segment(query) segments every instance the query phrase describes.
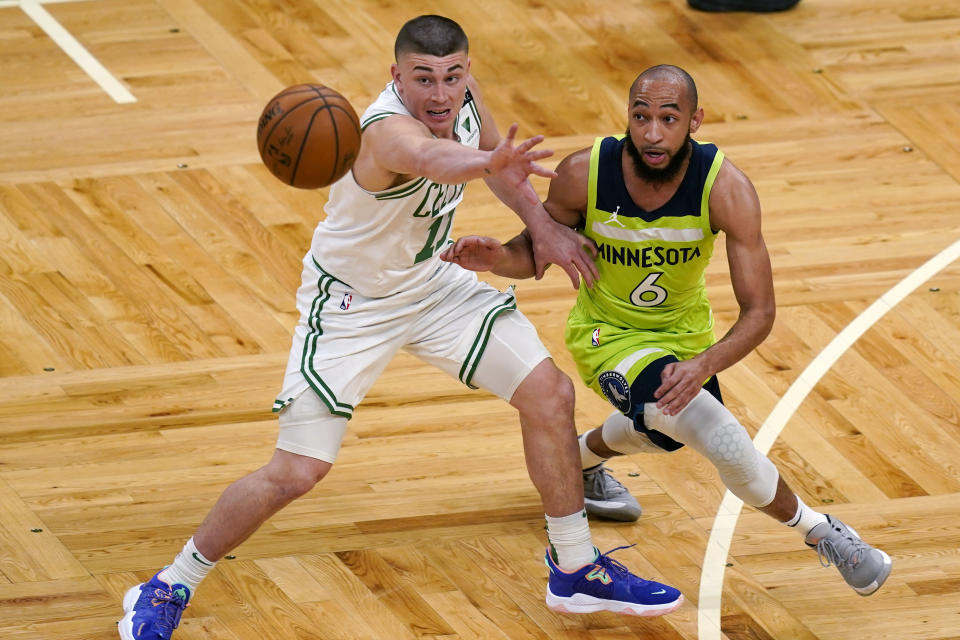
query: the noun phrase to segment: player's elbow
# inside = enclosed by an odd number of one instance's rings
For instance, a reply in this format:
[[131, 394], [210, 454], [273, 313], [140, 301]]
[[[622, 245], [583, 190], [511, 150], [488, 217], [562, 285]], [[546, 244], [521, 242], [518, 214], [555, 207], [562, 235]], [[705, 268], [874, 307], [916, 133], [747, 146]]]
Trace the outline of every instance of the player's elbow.
[[760, 344], [770, 333], [774, 324], [776, 312], [775, 304], [771, 301], [741, 307], [739, 323], [749, 332], [755, 344]]
[[772, 329], [775, 321], [776, 313], [776, 307], [772, 300], [769, 304], [765, 304], [761, 306], [757, 313], [757, 320], [759, 327], [759, 331], [761, 335], [761, 339], [765, 339], [768, 336]]

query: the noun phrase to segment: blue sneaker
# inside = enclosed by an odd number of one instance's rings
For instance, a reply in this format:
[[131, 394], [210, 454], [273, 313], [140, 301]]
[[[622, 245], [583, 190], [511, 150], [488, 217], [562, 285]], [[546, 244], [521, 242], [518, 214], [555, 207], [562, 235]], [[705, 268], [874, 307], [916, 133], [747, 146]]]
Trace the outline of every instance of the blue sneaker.
[[135, 586], [128, 590], [124, 597], [123, 604], [125, 614], [118, 624], [120, 637], [124, 640], [169, 640], [174, 630], [179, 624], [181, 616], [191, 596], [189, 588], [179, 583], [171, 585], [159, 578], [157, 574], [147, 582]]
[[558, 612], [579, 614], [603, 611], [640, 616], [660, 616], [676, 610], [683, 602], [683, 596], [677, 589], [657, 582], [645, 580], [634, 575], [623, 565], [608, 556], [614, 552], [634, 545], [618, 547], [599, 556], [596, 560], [571, 573], [565, 572], [556, 565], [548, 551], [546, 555], [546, 563], [550, 571], [546, 596], [547, 607]]

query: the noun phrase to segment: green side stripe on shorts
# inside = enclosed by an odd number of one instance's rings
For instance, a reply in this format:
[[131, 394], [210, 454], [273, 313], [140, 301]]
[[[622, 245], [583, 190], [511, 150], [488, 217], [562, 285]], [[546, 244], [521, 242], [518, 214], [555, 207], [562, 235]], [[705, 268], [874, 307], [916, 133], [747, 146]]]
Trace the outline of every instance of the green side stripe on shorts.
[[490, 309], [485, 316], [477, 335], [463, 364], [459, 374], [459, 379], [470, 388], [477, 388], [471, 384], [472, 379], [489, 339], [494, 320], [503, 312], [516, 309], [516, 298], [511, 292], [504, 302]]
[[313, 358], [316, 354], [317, 342], [323, 331], [320, 325], [320, 315], [323, 306], [330, 297], [329, 288], [337, 280], [322, 270], [319, 264], [314, 260], [316, 266], [322, 274], [318, 282], [319, 293], [312, 303], [308, 323], [308, 333], [305, 340], [301, 363], [301, 372], [310, 386], [333, 414], [351, 419], [354, 406], [340, 402], [312, 366]]

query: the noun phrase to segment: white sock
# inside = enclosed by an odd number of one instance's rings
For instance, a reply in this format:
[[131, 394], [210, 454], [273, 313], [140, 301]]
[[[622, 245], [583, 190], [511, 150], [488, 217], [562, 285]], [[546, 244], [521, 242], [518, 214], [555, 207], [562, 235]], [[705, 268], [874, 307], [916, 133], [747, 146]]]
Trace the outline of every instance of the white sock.
[[796, 528], [798, 532], [805, 538], [813, 528], [819, 524], [827, 522], [826, 516], [810, 508], [797, 496], [798, 507], [795, 516], [790, 520], [784, 523], [790, 527]]
[[547, 534], [551, 553], [555, 562], [562, 570], [570, 572], [578, 569], [585, 565], [594, 561], [597, 557], [597, 551], [593, 544], [585, 509], [566, 516], [558, 517], [545, 516], [547, 524]]
[[606, 461], [606, 459], [594, 453], [587, 445], [586, 440], [588, 434], [596, 429], [585, 432], [578, 437], [578, 440], [580, 448], [581, 458], [581, 465], [584, 470], [597, 466]]
[[200, 583], [213, 568], [216, 563], [208, 560], [198, 551], [191, 536], [181, 551], [177, 556], [172, 564], [161, 571], [158, 577], [172, 585], [178, 583], [187, 586], [192, 594]]

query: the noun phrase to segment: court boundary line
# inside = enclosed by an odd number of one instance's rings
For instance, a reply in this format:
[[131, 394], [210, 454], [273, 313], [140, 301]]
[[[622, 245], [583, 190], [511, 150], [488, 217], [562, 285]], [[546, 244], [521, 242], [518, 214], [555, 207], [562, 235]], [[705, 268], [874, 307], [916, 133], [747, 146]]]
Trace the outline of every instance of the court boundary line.
[[[809, 393], [836, 362], [857, 340], [895, 306], [924, 283], [960, 257], [959, 239], [909, 274], [874, 302], [834, 337], [808, 365], [779, 400], [752, 440], [757, 449], [766, 455], [787, 423]], [[744, 503], [727, 490], [717, 511], [706, 546], [701, 575], [698, 608], [698, 640], [719, 640], [722, 634], [720, 616], [724, 576], [731, 540]]]
[[[136, 97], [115, 77], [68, 31], [43, 7], [41, 3], [49, 3], [51, 0], [21, 0], [11, 4], [6, 2], [0, 3], [0, 7], [17, 6], [35, 22], [60, 48], [69, 57], [117, 103], [122, 104], [137, 102]], [[53, 0], [55, 2], [74, 1], [78, 0]]]

